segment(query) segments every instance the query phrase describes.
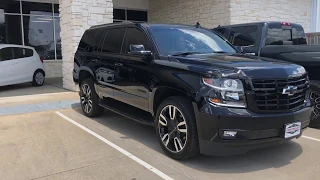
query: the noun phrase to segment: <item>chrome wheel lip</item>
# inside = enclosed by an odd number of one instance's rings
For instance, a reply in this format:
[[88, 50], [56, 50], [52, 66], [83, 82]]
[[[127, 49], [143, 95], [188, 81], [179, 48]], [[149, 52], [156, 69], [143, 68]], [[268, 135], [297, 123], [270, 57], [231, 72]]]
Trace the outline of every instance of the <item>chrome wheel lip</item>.
[[315, 119], [320, 117], [320, 94], [319, 94], [315, 91], [311, 91], [310, 94], [310, 98], [312, 102], [313, 100], [314, 104], [314, 108], [312, 114], [313, 114], [312, 118]]
[[44, 83], [44, 76], [42, 72], [37, 72], [35, 76], [35, 80], [38, 85], [40, 85]]
[[81, 105], [84, 112], [89, 114], [92, 110], [92, 92], [90, 86], [87, 84], [83, 84], [81, 87], [81, 93], [82, 91], [80, 99], [81, 101]]
[[[184, 116], [182, 113], [176, 106], [172, 105], [166, 105], [161, 111], [159, 117], [158, 124], [158, 132], [161, 140], [163, 144], [166, 148], [169, 151], [173, 153], [178, 153], [182, 151], [183, 151], [186, 146], [187, 142], [187, 135], [188, 129], [186, 121]], [[181, 116], [182, 121], [178, 121], [176, 118], [177, 114]], [[168, 128], [167, 133], [161, 132], [163, 128]], [[168, 109], [168, 117], [165, 116], [164, 111], [165, 113]], [[170, 108], [172, 108], [175, 110], [172, 112], [170, 112]], [[181, 132], [184, 138], [182, 141], [181, 137]], [[181, 128], [181, 126], [183, 126], [186, 128]], [[169, 147], [170, 144], [173, 147]], [[172, 122], [167, 122], [170, 121]]]

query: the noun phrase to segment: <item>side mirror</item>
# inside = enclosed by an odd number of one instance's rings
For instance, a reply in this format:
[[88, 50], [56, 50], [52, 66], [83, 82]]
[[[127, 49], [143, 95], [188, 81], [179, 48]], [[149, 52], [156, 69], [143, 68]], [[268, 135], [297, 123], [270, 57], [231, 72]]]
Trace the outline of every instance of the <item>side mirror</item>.
[[129, 54], [136, 55], [145, 56], [147, 61], [149, 61], [153, 59], [153, 55], [151, 51], [145, 50], [145, 49], [144, 45], [130, 45], [129, 48], [130, 46], [130, 50]]
[[243, 53], [244, 51], [243, 52], [243, 47], [241, 46], [235, 46], [235, 48], [239, 51], [237, 52]]

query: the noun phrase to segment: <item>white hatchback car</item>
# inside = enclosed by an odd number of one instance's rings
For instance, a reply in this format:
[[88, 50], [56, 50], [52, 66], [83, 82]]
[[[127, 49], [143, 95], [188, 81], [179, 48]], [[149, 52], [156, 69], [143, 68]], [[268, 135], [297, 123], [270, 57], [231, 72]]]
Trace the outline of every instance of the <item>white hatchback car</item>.
[[0, 86], [3, 86], [24, 83], [31, 82], [35, 86], [40, 86], [44, 84], [45, 78], [45, 72], [44, 68], [43, 61], [35, 50], [34, 48], [26, 46], [15, 45], [9, 44], [0, 44]]

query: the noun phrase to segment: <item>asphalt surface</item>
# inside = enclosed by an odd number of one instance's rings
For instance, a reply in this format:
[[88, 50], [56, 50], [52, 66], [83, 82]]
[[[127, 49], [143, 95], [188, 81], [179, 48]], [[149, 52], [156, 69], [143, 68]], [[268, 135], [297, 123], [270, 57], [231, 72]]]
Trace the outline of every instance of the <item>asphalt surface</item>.
[[[14, 89], [11, 91], [5, 90], [10, 94], [6, 97], [4, 92], [0, 90], [0, 179], [77, 179], [128, 179], [132, 180], [141, 179], [187, 179], [252, 180], [303, 180], [311, 180], [320, 179], [320, 130], [310, 128], [303, 133], [303, 137], [282, 145], [249, 153], [245, 155], [229, 157], [215, 157], [201, 155], [197, 158], [185, 161], [175, 161], [164, 155], [156, 139], [155, 130], [151, 127], [145, 126], [111, 112], [107, 111], [100, 118], [88, 118], [83, 115], [78, 102], [79, 98], [77, 93], [69, 92], [50, 85], [37, 88], [30, 87]], [[38, 93], [31, 96], [31, 92]]]

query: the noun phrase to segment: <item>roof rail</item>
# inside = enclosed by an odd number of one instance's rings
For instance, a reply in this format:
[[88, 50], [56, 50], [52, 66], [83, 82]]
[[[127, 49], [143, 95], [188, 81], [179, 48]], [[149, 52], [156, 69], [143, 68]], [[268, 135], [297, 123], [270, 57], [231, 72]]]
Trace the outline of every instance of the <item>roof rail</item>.
[[103, 24], [91, 26], [90, 29], [93, 28], [101, 27], [106, 26], [117, 24], [135, 24], [133, 22], [129, 21], [124, 21], [120, 22], [116, 22]]

